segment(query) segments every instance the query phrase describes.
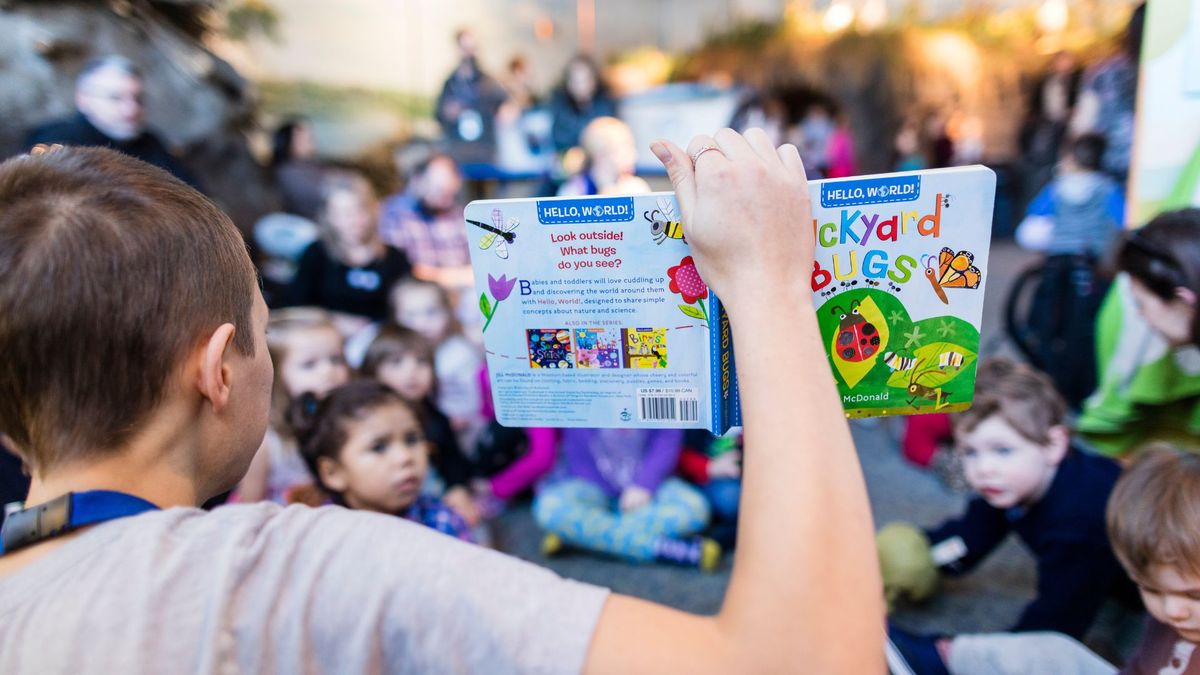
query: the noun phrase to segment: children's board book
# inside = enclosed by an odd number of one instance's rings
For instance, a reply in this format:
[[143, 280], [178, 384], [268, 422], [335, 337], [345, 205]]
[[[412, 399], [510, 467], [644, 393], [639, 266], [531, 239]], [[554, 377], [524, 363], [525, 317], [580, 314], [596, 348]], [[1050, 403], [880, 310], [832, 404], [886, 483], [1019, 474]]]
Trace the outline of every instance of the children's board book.
[[[721, 303], [696, 271], [673, 193], [651, 195], [474, 201], [465, 210], [496, 416], [505, 426], [705, 428], [719, 434], [742, 423], [729, 321]], [[810, 282], [822, 335], [847, 417], [962, 411], [973, 399], [995, 189], [995, 174], [982, 165], [810, 182], [813, 221], [795, 225], [815, 229], [816, 253], [813, 269], [795, 269]], [[788, 350], [788, 335], [778, 335], [775, 349]], [[729, 223], [753, 236], [754, 223]], [[770, 352], [740, 357], [772, 359]]]

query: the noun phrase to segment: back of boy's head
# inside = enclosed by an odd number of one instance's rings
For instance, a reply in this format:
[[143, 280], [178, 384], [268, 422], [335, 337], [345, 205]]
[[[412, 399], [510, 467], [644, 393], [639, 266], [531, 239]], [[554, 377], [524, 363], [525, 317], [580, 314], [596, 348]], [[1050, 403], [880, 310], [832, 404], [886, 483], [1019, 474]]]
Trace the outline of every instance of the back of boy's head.
[[1158, 565], [1173, 566], [1193, 576], [1200, 577], [1200, 495], [1200, 456], [1184, 452], [1165, 444], [1156, 444], [1145, 451], [1122, 475], [1111, 494], [1107, 508], [1108, 535], [1117, 557], [1134, 581], [1145, 582], [1151, 579], [1151, 568]]
[[1044, 445], [1051, 441], [1050, 429], [1065, 424], [1067, 406], [1047, 375], [1028, 366], [1003, 358], [992, 358], [978, 363], [975, 400], [971, 408], [957, 415], [954, 426], [956, 433], [968, 433], [986, 419], [997, 417], [1029, 441]]
[[400, 359], [406, 355], [413, 355], [420, 361], [432, 365], [434, 361], [434, 348], [426, 338], [412, 329], [392, 323], [382, 326], [365, 353], [360, 372], [364, 377], [376, 378], [381, 367], [386, 362]]
[[301, 455], [318, 485], [327, 492], [337, 495], [320, 481], [320, 458], [337, 460], [349, 437], [348, 423], [362, 418], [372, 411], [388, 404], [409, 406], [398, 394], [386, 386], [373, 380], [359, 380], [334, 389], [324, 400], [318, 402], [310, 395], [306, 395], [296, 402], [293, 418], [295, 424]]
[[237, 228], [213, 203], [166, 172], [114, 151], [96, 148], [70, 148], [14, 158], [0, 165], [0, 366], [0, 432], [9, 435], [35, 473], [40, 475], [59, 464], [101, 456], [129, 441], [162, 398], [186, 355], [224, 322], [235, 325], [234, 350], [253, 356], [255, 345], [251, 320], [256, 274]]
[[1102, 135], [1093, 133], [1085, 133], [1074, 138], [1069, 142], [1066, 153], [1077, 167], [1089, 171], [1099, 171], [1101, 167], [1103, 158], [1107, 147], [1106, 139]]

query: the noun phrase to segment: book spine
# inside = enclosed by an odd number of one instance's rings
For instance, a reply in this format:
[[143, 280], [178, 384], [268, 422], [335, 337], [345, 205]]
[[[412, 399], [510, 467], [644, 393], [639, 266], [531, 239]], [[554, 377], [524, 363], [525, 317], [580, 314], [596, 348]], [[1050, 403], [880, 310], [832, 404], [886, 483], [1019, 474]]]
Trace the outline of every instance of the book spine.
[[725, 427], [722, 432], [723, 434], [730, 427], [742, 425], [740, 405], [740, 399], [736, 367], [736, 361], [733, 346], [733, 337], [728, 315], [722, 306], [720, 311], [722, 339], [724, 352], [722, 362], [727, 364], [725, 368], [726, 372], [725, 379], [726, 383], [725, 402]]
[[737, 389], [731, 329], [727, 313], [717, 296], [711, 296], [710, 326], [712, 365], [713, 424], [711, 430], [714, 434], [722, 435], [732, 426], [740, 424], [740, 408], [737, 402]]
[[709, 320], [709, 331], [710, 347], [709, 352], [710, 380], [710, 432], [716, 435], [723, 433], [724, 425], [725, 405], [722, 397], [721, 376], [722, 351], [720, 337], [720, 325], [721, 305], [719, 299], [715, 295], [710, 293]]

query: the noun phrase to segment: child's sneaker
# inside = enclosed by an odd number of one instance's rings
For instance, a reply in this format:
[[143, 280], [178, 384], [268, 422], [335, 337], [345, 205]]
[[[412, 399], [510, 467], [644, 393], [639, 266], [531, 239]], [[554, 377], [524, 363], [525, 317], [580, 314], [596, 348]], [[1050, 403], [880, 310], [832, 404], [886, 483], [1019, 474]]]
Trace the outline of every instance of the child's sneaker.
[[705, 571], [711, 571], [715, 569], [720, 560], [721, 548], [719, 544], [711, 539], [697, 536], [685, 538], [660, 537], [655, 543], [655, 557], [657, 561], [689, 567], [695, 567]]
[[949, 671], [941, 656], [937, 647], [937, 637], [912, 633], [899, 628], [889, 622], [887, 629], [887, 636], [890, 643], [902, 657], [911, 671], [915, 675], [950, 675]]
[[544, 535], [541, 544], [541, 550], [543, 554], [548, 557], [552, 557], [560, 553], [563, 549], [565, 545], [561, 537], [554, 533], [548, 533]]
[[722, 547], [716, 540], [709, 538], [701, 538], [701, 555], [699, 567], [702, 571], [711, 572], [715, 570], [720, 563], [722, 552]]

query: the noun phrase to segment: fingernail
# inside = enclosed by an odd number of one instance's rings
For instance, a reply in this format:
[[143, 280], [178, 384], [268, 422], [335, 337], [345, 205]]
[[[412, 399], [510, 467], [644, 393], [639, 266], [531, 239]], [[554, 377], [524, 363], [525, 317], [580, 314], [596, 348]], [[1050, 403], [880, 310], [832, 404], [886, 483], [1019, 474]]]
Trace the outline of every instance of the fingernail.
[[664, 165], [668, 165], [672, 163], [674, 159], [672, 154], [662, 142], [655, 142], [651, 144], [650, 148], [653, 153]]

